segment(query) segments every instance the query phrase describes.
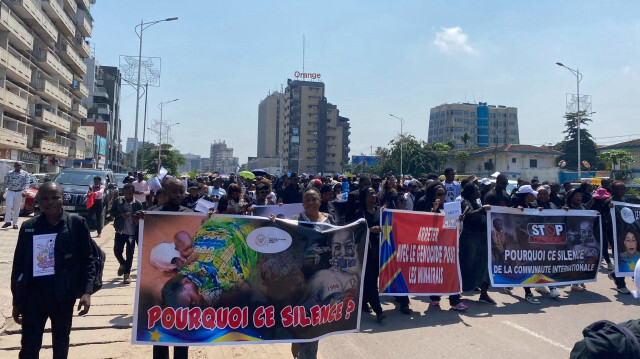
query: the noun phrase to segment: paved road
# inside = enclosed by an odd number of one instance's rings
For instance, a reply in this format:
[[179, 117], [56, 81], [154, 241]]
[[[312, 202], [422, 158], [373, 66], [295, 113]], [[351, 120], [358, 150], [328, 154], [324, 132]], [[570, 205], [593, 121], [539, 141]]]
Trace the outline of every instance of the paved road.
[[[515, 296], [509, 296], [496, 291], [491, 294], [499, 304], [494, 306], [476, 302], [477, 296], [463, 296], [463, 301], [472, 307], [465, 313], [450, 311], [447, 299], [443, 298], [440, 308], [430, 306], [427, 298], [412, 298], [413, 315], [403, 315], [396, 309], [393, 300], [382, 299], [388, 317], [384, 324], [378, 324], [372, 315], [363, 314], [360, 333], [328, 337], [320, 341], [320, 355], [323, 359], [390, 358], [396, 357], [409, 358], [454, 358], [471, 357], [476, 359], [509, 357], [526, 358], [567, 358], [574, 343], [581, 338], [581, 330], [591, 322], [601, 319], [608, 319], [616, 322], [638, 318], [640, 301], [614, 291], [612, 282], [601, 272], [597, 283], [587, 283], [588, 292], [581, 293], [569, 292], [567, 288], [561, 290], [562, 296], [555, 300], [543, 295], [541, 305], [533, 305], [523, 301], [523, 289], [515, 289]], [[105, 287], [92, 298], [92, 306], [88, 316], [74, 318], [74, 329], [71, 336], [70, 358], [151, 358], [151, 348], [147, 346], [131, 346], [130, 341], [136, 274], [132, 273], [133, 285], [123, 285], [120, 278], [116, 278], [117, 263], [112, 255], [113, 227], [107, 224], [101, 239], [96, 239], [108, 255], [104, 275]], [[190, 358], [291, 358], [289, 346], [285, 344], [273, 345], [260, 345], [199, 347], [190, 349]], [[9, 273], [18, 230], [0, 230], [0, 301], [1, 321], [10, 316]], [[0, 337], [0, 357], [17, 357], [20, 337], [19, 327], [9, 318]], [[44, 338], [43, 358], [51, 357], [51, 337], [48, 331]]]

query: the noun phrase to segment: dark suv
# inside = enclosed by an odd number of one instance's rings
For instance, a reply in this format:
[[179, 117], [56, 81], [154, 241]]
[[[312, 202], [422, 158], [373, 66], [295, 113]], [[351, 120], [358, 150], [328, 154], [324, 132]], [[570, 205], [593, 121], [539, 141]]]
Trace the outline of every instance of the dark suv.
[[95, 176], [100, 176], [102, 179], [102, 184], [106, 186], [103, 201], [103, 216], [102, 214], [103, 223], [109, 214], [115, 198], [118, 196], [118, 189], [117, 182], [111, 170], [78, 169], [67, 168], [56, 174], [52, 180], [63, 187], [63, 207], [65, 211], [79, 214], [86, 218], [88, 215], [88, 211], [86, 207], [86, 195]]

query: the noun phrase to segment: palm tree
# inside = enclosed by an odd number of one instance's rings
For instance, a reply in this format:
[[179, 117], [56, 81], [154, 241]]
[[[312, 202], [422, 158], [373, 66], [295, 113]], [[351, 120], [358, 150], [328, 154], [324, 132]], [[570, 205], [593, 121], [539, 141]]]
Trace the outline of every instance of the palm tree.
[[461, 138], [462, 142], [463, 141], [465, 149], [467, 148], [467, 144], [471, 138], [471, 137], [468, 132], [464, 132], [464, 133]]

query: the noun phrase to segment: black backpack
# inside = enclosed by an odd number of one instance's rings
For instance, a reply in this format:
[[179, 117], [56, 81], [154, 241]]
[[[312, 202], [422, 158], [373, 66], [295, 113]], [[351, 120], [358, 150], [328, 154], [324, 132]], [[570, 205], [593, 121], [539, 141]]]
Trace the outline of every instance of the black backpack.
[[[93, 238], [90, 238], [90, 243], [92, 256], [95, 264], [95, 274], [93, 282], [93, 288], [92, 295], [101, 289], [103, 284], [102, 278], [106, 259], [106, 254], [95, 241]], [[69, 227], [70, 233], [74, 233], [72, 227]], [[75, 220], [72, 220], [71, 223], [75, 222]]]

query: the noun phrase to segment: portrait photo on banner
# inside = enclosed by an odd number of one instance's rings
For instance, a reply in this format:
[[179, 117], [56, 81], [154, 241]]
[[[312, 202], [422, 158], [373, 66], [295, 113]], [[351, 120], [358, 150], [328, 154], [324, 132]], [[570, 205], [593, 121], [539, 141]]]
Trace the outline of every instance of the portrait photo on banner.
[[247, 343], [308, 342], [330, 334], [358, 331], [359, 325], [362, 280], [368, 231], [364, 220], [342, 227], [318, 223], [302, 222], [247, 216], [217, 215], [210, 218], [203, 214], [155, 212], [147, 212], [141, 226], [138, 275], [132, 339], [133, 344], [211, 345], [240, 342]]
[[640, 258], [640, 252], [638, 252], [638, 239], [640, 239], [640, 205], [613, 201], [614, 206], [611, 210], [611, 214], [613, 227], [614, 251], [615, 261], [616, 265], [615, 270], [616, 276], [633, 276], [635, 270], [636, 264]]

